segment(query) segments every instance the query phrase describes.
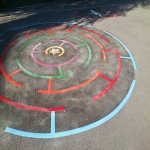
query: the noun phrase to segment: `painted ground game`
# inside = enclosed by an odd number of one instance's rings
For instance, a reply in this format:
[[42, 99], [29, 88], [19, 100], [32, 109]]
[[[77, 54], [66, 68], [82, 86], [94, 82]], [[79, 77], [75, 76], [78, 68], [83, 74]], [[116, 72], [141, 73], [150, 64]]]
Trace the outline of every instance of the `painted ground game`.
[[89, 130], [102, 124], [110, 119], [121, 110], [132, 94], [135, 84], [134, 73], [137, 68], [133, 57], [129, 50], [117, 37], [106, 31], [102, 31], [84, 26], [75, 25], [66, 22], [62, 24], [58, 23], [40, 24], [28, 26], [16, 29], [13, 31], [1, 36], [1, 48], [0, 71], [0, 83], [1, 87], [0, 94], [1, 111], [3, 111], [4, 120], [2, 123], [2, 128], [9, 133], [21, 136], [36, 138], [54, 138], [66, 136]]

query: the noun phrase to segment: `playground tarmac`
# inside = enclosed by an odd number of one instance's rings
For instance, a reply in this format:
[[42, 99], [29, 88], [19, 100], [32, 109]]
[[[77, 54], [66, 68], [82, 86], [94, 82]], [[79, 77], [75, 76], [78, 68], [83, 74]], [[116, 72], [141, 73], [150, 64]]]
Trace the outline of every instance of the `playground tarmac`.
[[149, 102], [150, 98], [150, 94], [149, 89], [150, 85], [149, 76], [150, 71], [149, 67], [150, 45], [150, 10], [142, 8], [140, 3], [131, 2], [121, 3], [102, 4], [96, 1], [92, 5], [88, 4], [84, 5], [78, 4], [61, 5], [61, 3], [53, 3], [53, 5], [43, 4], [35, 5], [31, 7], [22, 7], [14, 9], [8, 9], [0, 12], [0, 40], [1, 44], [0, 55], [0, 121], [0, 149], [5, 150], [48, 150], [75, 150], [79, 149], [86, 150], [150, 150], [150, 120], [149, 116], [150, 108]]

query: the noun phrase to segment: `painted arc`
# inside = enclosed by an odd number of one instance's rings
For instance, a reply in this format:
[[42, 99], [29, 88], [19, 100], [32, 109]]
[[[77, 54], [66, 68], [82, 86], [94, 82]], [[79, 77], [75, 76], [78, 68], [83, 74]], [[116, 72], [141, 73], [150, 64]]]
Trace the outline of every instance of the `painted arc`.
[[91, 36], [87, 34], [82, 34], [87, 37], [88, 37], [94, 41], [100, 48], [102, 52], [103, 56], [103, 60], [105, 63], [106, 59], [106, 54], [105, 50], [101, 44], [94, 38]]
[[[75, 86], [60, 90], [54, 90], [50, 89], [46, 90], [38, 90], [38, 93], [43, 94], [60, 94], [74, 90], [81, 88], [88, 84], [94, 80], [100, 75], [101, 71], [100, 69], [98, 72], [97, 70], [97, 72], [93, 77], [82, 83]], [[50, 79], [50, 86], [52, 89], [52, 79]]]
[[16, 58], [16, 61], [18, 65], [22, 70], [24, 72], [29, 75], [33, 77], [46, 79], [53, 78], [58, 78], [56, 79], [61, 78], [65, 78], [71, 76], [73, 76], [73, 73], [65, 74], [58, 75], [52, 76], [46, 76], [33, 73], [27, 70], [21, 65], [20, 60], [19, 58]]
[[85, 45], [87, 47], [89, 55], [87, 61], [86, 62], [82, 67], [82, 68], [86, 68], [89, 64], [91, 62], [92, 56], [92, 51], [89, 45], [83, 40], [74, 36], [66, 35], [67, 36], [75, 39], [83, 43], [83, 45]]
[[70, 44], [74, 49], [74, 50], [78, 50], [76, 46], [76, 45], [73, 44], [73, 43], [66, 40], [50, 40], [50, 42], [53, 41], [55, 42], [60, 41], [62, 42], [60, 46], [62, 46], [66, 43]]
[[[106, 122], [116, 115], [123, 107], [126, 104], [130, 97], [132, 93], [135, 86], [136, 81], [134, 79], [131, 84], [130, 88], [127, 94], [123, 100], [115, 110], [114, 110], [109, 114], [103, 118], [91, 124], [87, 125], [83, 127], [78, 128], [71, 130], [59, 132], [45, 133], [36, 133], [23, 131], [15, 129], [8, 127], [5, 129], [5, 132], [20, 136], [26, 137], [37, 138], [57, 138], [71, 135], [83, 132], [94, 128], [97, 127]], [[53, 121], [55, 121], [54, 118]], [[51, 124], [54, 125], [54, 124], [55, 123]]]
[[0, 96], [0, 101], [1, 101], [10, 105], [14, 106], [14, 107], [27, 110], [39, 112], [44, 112], [59, 111], [64, 111], [64, 109], [65, 111], [64, 106], [61, 106], [53, 108], [49, 108], [39, 107], [27, 105], [15, 102], [14, 101], [7, 98], [1, 95]]
[[[60, 49], [62, 52], [61, 53], [58, 51], [58, 53], [60, 53], [58, 56], [62, 56], [65, 52], [64, 48], [60, 47], [60, 46], [52, 46], [52, 47], [50, 47], [45, 50], [45, 54], [49, 54], [50, 52], [52, 52], [53, 49], [56, 50], [56, 48], [59, 50]], [[56, 55], [53, 53], [53, 55]], [[52, 50], [51, 49], [52, 49]], [[51, 50], [51, 51], [50, 50]]]
[[[41, 43], [37, 44], [32, 50], [31, 53], [31, 57], [34, 62], [44, 67], [53, 67], [64, 66], [69, 64], [75, 60], [77, 56], [73, 56], [70, 60], [64, 63], [56, 64], [47, 64], [43, 62], [38, 61], [34, 56], [35, 51], [37, 47], [41, 45]], [[62, 53], [57, 56], [62, 56], [64, 53], [64, 49], [62, 47], [58, 46], [54, 46], [47, 48], [45, 51], [45, 52], [47, 55], [49, 50], [54, 48], [58, 48], [62, 50]], [[74, 50], [77, 50], [77, 47], [72, 43], [68, 41], [62, 40], [50, 40], [53, 41], [61, 41], [65, 43], [68, 43], [73, 46]], [[38, 52], [37, 50], [36, 53]]]
[[11, 83], [19, 88], [23, 87], [21, 86], [23, 85], [13, 80], [5, 71], [2, 63], [3, 63], [4, 58], [6, 53], [12, 45], [16, 44], [18, 41], [17, 40], [13, 42], [6, 48], [2, 54], [0, 61], [0, 70], [3, 76]]
[[94, 101], [98, 100], [100, 98], [106, 94], [106, 93], [110, 91], [110, 89], [114, 86], [118, 79], [119, 78], [122, 66], [120, 56], [117, 50], [108, 50], [105, 52], [110, 52], [108, 53], [113, 52], [117, 55], [116, 56], [118, 61], [118, 68], [114, 78], [106, 88], [101, 92], [92, 98]]
[[[132, 61], [134, 68], [134, 70], [137, 70], [136, 64], [134, 59], [130, 51], [129, 50], [118, 38], [111, 34], [106, 31], [103, 31], [103, 32], [112, 37], [121, 44], [128, 53], [130, 57], [130, 58]], [[127, 57], [127, 59], [128, 59], [128, 58]]]
[[[66, 131], [62, 130], [59, 132], [57, 132], [56, 123], [57, 117], [56, 119], [56, 114], [55, 110], [50, 108], [46, 109], [38, 108], [35, 106], [36, 107], [32, 109], [32, 107], [23, 105], [25, 104], [14, 103], [10, 101], [8, 100], [10, 99], [1, 98], [4, 96], [0, 96], [0, 100], [9, 104], [13, 106], [15, 106], [22, 109], [31, 110], [41, 112], [40, 109], [44, 112], [46, 112], [50, 113], [51, 132], [49, 133], [37, 133], [22, 131], [14, 129], [7, 127], [5, 131], [13, 134], [26, 137], [39, 138], [54, 138], [66, 136], [79, 133], [93, 128], [98, 126], [102, 124], [110, 119], [119, 112], [128, 100], [130, 97], [133, 91], [136, 81], [134, 80], [133, 79], [127, 94], [114, 111], [113, 109], [112, 112], [103, 118], [95, 122], [85, 126], [81, 126], [78, 128]], [[116, 83], [119, 74], [120, 74], [121, 69], [119, 69], [121, 65], [120, 62], [121, 59], [126, 59], [133, 62], [131, 57], [121, 56], [116, 52], [116, 54], [118, 61], [118, 69], [114, 78], [112, 79], [104, 75], [98, 74], [98, 77], [102, 78], [110, 83], [110, 86], [114, 80]], [[72, 74], [63, 74], [61, 66], [57, 66], [58, 72], [59, 74], [55, 76], [40, 76], [44, 79], [49, 79], [49, 83], [51, 83], [52, 79], [59, 79], [65, 77], [70, 77], [74, 75]], [[10, 77], [18, 72], [22, 71], [23, 72], [34, 77], [39, 77], [39, 75], [32, 73], [26, 70], [20, 62], [20, 58], [16, 58], [16, 61], [20, 69], [17, 70], [7, 75]], [[89, 59], [92, 59], [92, 52], [90, 56], [90, 50], [86, 47], [88, 50], [88, 58], [86, 62], [82, 68], [87, 67], [88, 67], [88, 63], [92, 60]], [[110, 52], [115, 52], [115, 50], [107, 50], [103, 49], [102, 56], [104, 56], [104, 52], [106, 54]], [[77, 45], [76, 47], [86, 46], [86, 45], [83, 41], [82, 44]], [[70, 36], [66, 35], [69, 37], [77, 40], [77, 37], [68, 35]], [[58, 46], [64, 46], [62, 45], [66, 43], [62, 40], [61, 41], [62, 43]], [[52, 86], [53, 85], [48, 85], [48, 91]], [[26, 47], [31, 41], [30, 42], [22, 46]], [[126, 47], [125, 47], [117, 40], [124, 48], [126, 51]], [[64, 108], [60, 107], [61, 110], [59, 111], [63, 111], [63, 109]], [[33, 53], [34, 54], [38, 51], [35, 51], [36, 47]], [[77, 41], [81, 41], [83, 39], [81, 39]], [[100, 44], [99, 47], [100, 48], [101, 48]], [[49, 52], [50, 48], [47, 52]], [[108, 90], [105, 91], [108, 92]], [[51, 90], [54, 91], [56, 90]], [[117, 74], [117, 78], [116, 76]]]

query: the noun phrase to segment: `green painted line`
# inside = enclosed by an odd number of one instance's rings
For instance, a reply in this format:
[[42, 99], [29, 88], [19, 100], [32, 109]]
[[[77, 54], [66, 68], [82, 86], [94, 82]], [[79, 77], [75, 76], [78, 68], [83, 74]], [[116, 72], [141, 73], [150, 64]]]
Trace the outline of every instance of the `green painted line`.
[[84, 41], [76, 37], [68, 35], [65, 35], [72, 38], [73, 38], [82, 42], [82, 44], [83, 42], [86, 47], [87, 47], [89, 54], [88, 59], [84, 65], [83, 64], [82, 68], [86, 68], [89, 64], [92, 58], [92, 51], [89, 45]]
[[62, 74], [57, 76], [47, 76], [36, 74], [33, 73], [26, 70], [21, 64], [19, 58], [16, 58], [16, 61], [18, 65], [22, 70], [24, 72], [29, 75], [33, 77], [40, 78], [48, 79], [51, 78], [56, 78], [61, 79], [59, 78], [64, 78], [68, 77], [73, 76], [73, 73], [66, 74]]
[[24, 43], [19, 49], [20, 52], [27, 44], [28, 44], [37, 39], [47, 36], [52, 36], [49, 34], [46, 34], [36, 37], [33, 38]]
[[58, 69], [60, 76], [63, 75], [62, 69], [59, 65], [58, 68]]
[[79, 45], [75, 46], [77, 47], [86, 46], [84, 45], [86, 44], [81, 44]]

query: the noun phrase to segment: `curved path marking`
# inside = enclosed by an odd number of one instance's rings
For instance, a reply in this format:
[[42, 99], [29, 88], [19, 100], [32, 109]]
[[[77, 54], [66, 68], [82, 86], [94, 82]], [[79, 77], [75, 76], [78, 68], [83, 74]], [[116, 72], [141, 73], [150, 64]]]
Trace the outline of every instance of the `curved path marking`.
[[121, 44], [128, 53], [132, 61], [134, 68], [134, 70], [137, 70], [136, 64], [132, 55], [128, 48], [117, 38], [113, 35], [105, 31], [103, 31], [103, 32], [112, 37]]
[[[31, 57], [33, 61], [42, 66], [47, 67], [53, 67], [64, 66], [68, 64], [69, 64], [75, 60], [77, 56], [73, 56], [70, 60], [64, 63], [60, 64], [47, 64], [39, 61], [34, 57], [34, 53], [36, 48], [42, 44], [40, 43], [38, 44], [32, 49], [31, 53]], [[48, 50], [51, 48], [53, 48], [51, 47], [50, 47], [46, 49], [45, 53], [48, 54]], [[52, 46], [54, 47], [58, 47], [56, 46]], [[36, 53], [38, 52], [37, 50]], [[42, 50], [41, 52], [43, 52]], [[58, 56], [60, 56], [59, 54]]]
[[91, 36], [87, 34], [82, 34], [87, 37], [88, 37], [94, 41], [100, 48], [102, 51], [103, 57], [103, 61], [106, 62], [106, 54], [105, 50], [101, 44], [95, 39]]
[[[26, 137], [37, 138], [55, 138], [67, 136], [83, 132], [94, 128], [97, 127], [102, 124], [106, 122], [116, 115], [123, 107], [126, 103], [130, 97], [132, 93], [135, 86], [136, 81], [134, 79], [131, 84], [130, 88], [127, 94], [123, 100], [118, 106], [118, 107], [109, 114], [103, 118], [95, 122], [85, 126], [78, 128], [66, 131], [59, 132], [55, 132], [56, 131], [52, 129], [51, 133], [40, 133], [28, 132], [15, 129], [8, 127], [5, 129], [5, 132], [20, 136]], [[54, 120], [55, 115], [54, 117], [54, 112], [52, 112], [51, 117], [53, 114], [53, 122], [51, 122], [51, 126], [56, 125], [54, 124], [55, 118]], [[53, 133], [52, 131], [53, 131], [54, 131]]]
[[19, 51], [22, 51], [24, 47], [30, 43], [35, 40], [46, 36], [51, 36], [48, 34], [44, 34], [46, 35], [41, 35], [33, 38], [24, 43], [19, 49]]
[[35, 32], [31, 33], [27, 33], [26, 32], [25, 37], [27, 37], [41, 33], [47, 32], [48, 33], [51, 35], [52, 35], [52, 30], [42, 30]]
[[89, 54], [88, 59], [84, 65], [81, 67], [86, 68], [88, 66], [92, 58], [92, 51], [89, 45], [84, 41], [74, 36], [66, 35], [67, 36], [75, 39], [80, 41], [87, 47]]
[[53, 78], [64, 78], [68, 77], [73, 76], [73, 73], [65, 74], [58, 75], [54, 76], [47, 76], [31, 73], [33, 72], [30, 72], [23, 67], [20, 62], [19, 58], [16, 58], [16, 61], [18, 65], [22, 70], [24, 72], [29, 75], [33, 77], [46, 79]]
[[[63, 55], [65, 51], [64, 48], [63, 48], [59, 46], [51, 46], [53, 47], [49, 47], [45, 50], [45, 54], [48, 54], [49, 50], [53, 48], [56, 48], [61, 49], [62, 52], [57, 56], [62, 56]], [[40, 42], [40, 44], [41, 44], [41, 43]]]
[[62, 42], [60, 46], [62, 46], [66, 43], [70, 44], [74, 49], [74, 50], [78, 50], [76, 46], [77, 45], [75, 45], [71, 42], [64, 40], [49, 40], [52, 41], [57, 41], [55, 42], [60, 41]]
[[80, 30], [84, 30], [92, 33], [98, 36], [106, 42], [108, 43], [112, 43], [108, 40], [110, 39], [108, 39], [104, 36], [92, 30], [91, 30], [81, 27], [70, 26], [70, 29], [69, 29], [71, 32], [73, 28], [76, 28]]
[[[55, 112], [52, 111], [51, 114], [51, 130], [53, 127], [52, 133], [38, 133], [28, 132], [22, 131], [7, 127], [5, 130], [5, 132], [6, 132], [21, 136], [37, 138], [54, 138], [66, 136], [78, 133], [89, 130], [90, 129], [91, 129], [100, 125], [107, 121], [117, 114], [123, 107], [126, 103], [130, 97], [133, 91], [136, 81], [134, 80], [133, 80], [129, 90], [127, 94], [123, 100], [116, 109], [111, 112], [110, 114], [103, 118], [98, 121], [95, 122], [89, 125], [75, 129], [66, 131], [59, 132], [55, 132], [54, 125], [55, 127], [55, 122], [54, 124], [55, 118]], [[131, 58], [132, 60], [134, 67], [135, 71], [136, 69], [136, 65], [134, 65], [135, 62], [133, 62], [134, 61], [133, 57]], [[16, 29], [17, 30], [22, 29], [20, 28], [24, 28], [27, 26]], [[68, 25], [69, 25], [74, 23], [68, 23]], [[49, 23], [53, 23], [55, 22], [51, 22]], [[121, 44], [119, 41], [121, 40], [117, 41]], [[106, 34], [108, 33], [109, 35], [108, 31]], [[127, 46], [123, 47], [126, 48], [126, 47]], [[59, 24], [61, 23], [60, 21]], [[102, 31], [105, 32], [107, 31]], [[42, 24], [44, 24], [43, 22]], [[31, 24], [30, 26], [32, 26]], [[111, 37], [111, 34], [110, 35]]]
[[57, 48], [61, 49], [62, 52], [57, 56], [62, 56], [65, 52], [64, 48], [63, 48], [59, 46], [50, 46], [52, 47], [48, 47], [45, 51], [45, 54], [48, 54], [49, 50], [53, 48]]
[[9, 48], [18, 42], [17, 40], [13, 42], [4, 50], [4, 52], [2, 54], [0, 61], [0, 69], [3, 76], [11, 83], [16, 86], [20, 88], [22, 87], [22, 84], [19, 83], [15, 81], [11, 78], [10, 77], [5, 71], [2, 64], [4, 58], [6, 53], [9, 49]]
[[121, 65], [122, 67], [120, 56], [117, 50], [108, 50], [105, 52], [115, 52], [118, 60], [118, 68], [116, 74], [114, 78], [106, 88], [101, 92], [92, 98], [94, 101], [97, 100], [103, 96], [114, 86], [118, 79], [121, 71]]
[[81, 88], [88, 84], [94, 80], [100, 75], [101, 71], [100, 69], [93, 77], [82, 83], [78, 85], [68, 88], [60, 90], [52, 90], [52, 79], [53, 78], [49, 79], [48, 90], [38, 90], [38, 93], [43, 94], [60, 94], [66, 92], [67, 92]]
[[40, 112], [44, 112], [59, 111], [64, 111], [64, 107], [62, 106], [51, 108], [45, 108], [41, 107], [31, 106], [19, 103], [13, 101], [9, 99], [4, 97], [5, 96], [0, 95], [0, 101], [2, 101], [8, 104], [18, 108], [28, 110]]

